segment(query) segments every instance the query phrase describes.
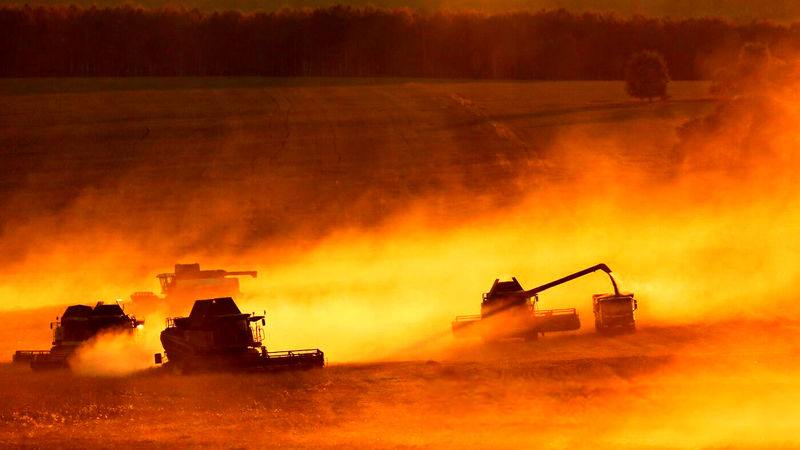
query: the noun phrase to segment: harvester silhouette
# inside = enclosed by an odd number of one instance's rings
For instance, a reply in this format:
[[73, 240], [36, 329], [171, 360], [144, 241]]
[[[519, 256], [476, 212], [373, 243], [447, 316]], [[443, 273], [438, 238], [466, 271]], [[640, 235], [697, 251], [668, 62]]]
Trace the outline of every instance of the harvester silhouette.
[[547, 332], [552, 332], [576, 330], [580, 328], [580, 320], [575, 308], [545, 310], [537, 310], [538, 294], [546, 290], [599, 270], [608, 274], [614, 290], [614, 294], [598, 294], [593, 296], [593, 308], [596, 330], [601, 333], [622, 332], [631, 332], [635, 330], [635, 322], [634, 311], [638, 305], [632, 293], [620, 293], [609, 267], [602, 263], [528, 290], [524, 290], [516, 278], [502, 282], [496, 279], [489, 292], [483, 294], [480, 315], [457, 316], [451, 324], [453, 334], [458, 337], [471, 336], [480, 336], [487, 340], [512, 338], [537, 339], [538, 335]]
[[174, 272], [157, 274], [161, 289], [161, 297], [150, 291], [131, 293], [131, 300], [137, 311], [161, 309], [171, 312], [175, 312], [189, 306], [195, 299], [204, 298], [238, 297], [241, 293], [238, 277], [243, 276], [257, 277], [257, 271], [229, 271], [220, 269], [202, 270], [199, 263], [175, 264]]
[[166, 330], [162, 331], [160, 338], [166, 355], [166, 363], [160, 353], [155, 354], [155, 362], [170, 367], [177, 373], [241, 370], [246, 371], [266, 371], [320, 367], [324, 366], [324, 353], [318, 349], [309, 349], [269, 352], [262, 343], [263, 331], [259, 324], [266, 325], [264, 316], [242, 313], [231, 297], [196, 300], [188, 317], [168, 318]]
[[84, 305], [73, 305], [68, 307], [60, 318], [56, 317], [56, 321], [51, 323], [50, 327], [53, 331], [53, 341], [51, 350], [17, 350], [13, 356], [12, 360], [17, 363], [28, 363], [33, 370], [69, 368], [69, 359], [79, 347], [102, 332], [109, 332], [132, 333], [145, 322], [137, 319], [133, 316], [125, 314], [119, 304], [105, 304], [99, 301], [94, 308]]

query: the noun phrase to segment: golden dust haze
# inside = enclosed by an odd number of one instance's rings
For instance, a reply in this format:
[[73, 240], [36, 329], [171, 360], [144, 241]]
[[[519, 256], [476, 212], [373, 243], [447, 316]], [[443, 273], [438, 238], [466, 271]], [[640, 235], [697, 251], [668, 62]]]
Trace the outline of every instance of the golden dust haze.
[[71, 370], [77, 374], [84, 375], [110, 377], [125, 376], [152, 367], [154, 353], [161, 352], [158, 327], [150, 327], [145, 330], [143, 326], [134, 333], [101, 333], [79, 348], [68, 362]]
[[[793, 201], [795, 194], [793, 143], [798, 141], [796, 98], [784, 79], [778, 86], [730, 99], [676, 143], [683, 158], [670, 166], [644, 169], [592, 152], [601, 141], [605, 152], [614, 140], [565, 133], [550, 144], [558, 151], [550, 160], [522, 162], [523, 168], [559, 167], [559, 177], [520, 176], [516, 182], [525, 194], [511, 207], [483, 208], [480, 215], [449, 220], [439, 214], [452, 199], [446, 194], [420, 199], [373, 229], [344, 228], [314, 242], [268, 242], [222, 254], [210, 254], [199, 248], [173, 258], [144, 252], [110, 230], [70, 237], [29, 255], [0, 286], [4, 307], [14, 309], [128, 297], [133, 290], [159, 290], [153, 275], [170, 269], [175, 261], [200, 261], [205, 268], [258, 269], [258, 279], [242, 279], [242, 310], [268, 311], [268, 346], [274, 349], [324, 346], [331, 361], [408, 357], [403, 350], [422, 341], [447, 345], [449, 322], [454, 315], [478, 313], [480, 297], [495, 279], [516, 276], [527, 289], [602, 261], [610, 265], [623, 290], [634, 292], [640, 301], [639, 319], [645, 325], [752, 318], [792, 317], [797, 312], [792, 293], [796, 283], [800, 240], [795, 237], [800, 217]], [[578, 307], [585, 328], [591, 322], [590, 295], [612, 289], [605, 275], [595, 274], [541, 294], [541, 308]], [[146, 328], [161, 327], [163, 319], [147, 321]], [[648, 137], [641, 135], [641, 146], [649, 146]]]
[[[144, 250], [112, 229], [59, 237], [10, 267], [0, 286], [0, 298], [5, 309], [24, 309], [126, 297], [135, 290], [157, 290], [154, 274], [169, 270], [174, 262], [200, 262], [204, 268], [259, 271], [258, 279], [242, 279], [241, 310], [267, 313], [267, 345], [270, 350], [318, 347], [326, 352], [332, 379], [339, 381], [364, 368], [339, 363], [434, 360], [455, 361], [450, 368], [425, 367], [400, 392], [381, 384], [398, 402], [363, 400], [353, 421], [362, 420], [385, 432], [386, 445], [414, 445], [413, 436], [428, 436], [430, 442], [454, 446], [490, 442], [509, 447], [530, 443], [530, 419], [542, 426], [541, 444], [556, 447], [640, 448], [725, 446], [766, 447], [798, 445], [795, 431], [800, 415], [798, 308], [795, 294], [800, 286], [800, 210], [797, 206], [800, 133], [800, 80], [788, 63], [745, 84], [744, 88], [721, 99], [711, 113], [679, 127], [668, 146], [674, 153], [653, 166], [613, 157], [634, 141], [643, 155], [665, 147], [644, 129], [631, 128], [624, 138], [564, 130], [551, 139], [547, 156], [507, 162], [523, 169], [513, 182], [523, 194], [504, 207], [475, 198], [477, 214], [446, 214], [470, 192], [458, 189], [422, 196], [373, 226], [342, 226], [319, 239], [274, 239], [231, 250], [211, 252], [199, 247], [163, 255]], [[591, 294], [611, 291], [607, 277], [600, 272], [540, 294], [540, 308], [577, 307], [584, 327], [575, 336], [548, 336], [531, 347], [486, 347], [474, 342], [453, 342], [449, 322], [455, 315], [478, 313], [480, 298], [495, 278], [517, 277], [527, 289], [601, 262], [610, 265], [622, 290], [634, 292], [639, 302], [637, 335], [604, 341], [591, 335]], [[148, 317], [141, 336], [115, 337], [90, 346], [76, 356], [72, 366], [79, 374], [115, 376], [147, 368], [164, 317]], [[527, 379], [530, 361], [517, 361], [513, 349], [533, 352], [525, 358], [549, 363], [568, 360], [580, 368]], [[630, 374], [614, 358], [652, 359], [654, 368]], [[403, 377], [402, 366], [386, 365], [377, 369], [390, 384]], [[489, 123], [498, 137], [515, 141], [513, 128], [498, 121]], [[47, 329], [24, 332], [31, 343], [46, 345]], [[466, 413], [453, 412], [446, 399], [462, 400]], [[436, 430], [421, 421], [429, 416], [442, 421]], [[353, 443], [327, 429], [335, 444]], [[597, 360], [607, 364], [583, 369], [580, 362]], [[197, 377], [186, 384], [210, 382]], [[516, 428], [503, 420], [520, 420]], [[363, 431], [352, 431], [355, 442]]]

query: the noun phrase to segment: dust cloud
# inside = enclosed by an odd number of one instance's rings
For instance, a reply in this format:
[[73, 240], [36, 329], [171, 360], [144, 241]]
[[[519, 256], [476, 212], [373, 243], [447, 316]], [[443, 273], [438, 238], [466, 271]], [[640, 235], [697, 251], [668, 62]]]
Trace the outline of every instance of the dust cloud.
[[102, 377], [118, 377], [130, 375], [153, 366], [154, 354], [163, 352], [160, 341], [160, 333], [165, 316], [156, 313], [149, 316], [147, 321], [130, 332], [121, 332], [109, 331], [100, 333], [78, 348], [74, 354], [68, 359], [68, 364], [73, 372], [80, 375]]
[[[644, 326], [740, 320], [769, 320], [799, 317], [795, 293], [798, 286], [800, 210], [794, 200], [798, 195], [796, 145], [800, 138], [796, 77], [786, 76], [789, 66], [782, 65], [779, 73], [740, 80], [745, 88], [722, 100], [714, 113], [682, 125], [672, 154], [664, 157], [671, 164], [645, 171], [615, 159], [592, 155], [593, 139], [566, 134], [553, 142], [559, 153], [549, 162], [570, 161], [568, 173], [562, 180], [530, 179], [521, 174], [517, 181], [528, 194], [512, 208], [484, 212], [480, 217], [441, 225], [423, 204], [376, 231], [345, 231], [333, 234], [302, 255], [261, 271], [262, 276], [249, 287], [254, 296], [267, 302], [275, 345], [324, 342], [333, 358], [347, 360], [373, 357], [416, 358], [424, 347], [417, 343], [449, 345], [448, 323], [457, 314], [478, 313], [481, 292], [487, 291], [493, 279], [516, 276], [527, 289], [600, 262], [609, 263], [623, 290], [634, 292], [639, 300], [638, 318]], [[590, 294], [611, 291], [606, 277], [598, 273], [540, 294], [541, 308], [577, 307], [585, 325], [591, 320]], [[648, 146], [647, 136], [641, 136], [641, 146]]]
[[[332, 361], [353, 361], [372, 358], [479, 362], [452, 372], [461, 385], [414, 389], [414, 412], [381, 402], [368, 407], [369, 415], [381, 418], [436, 417], [444, 429], [459, 430], [461, 443], [487, 442], [515, 448], [531, 441], [531, 430], [520, 417], [536, 417], [536, 441], [543, 446], [582, 448], [701, 447], [771, 447], [796, 445], [798, 384], [800, 346], [796, 297], [800, 249], [795, 147], [800, 135], [794, 84], [737, 94], [721, 102], [716, 112], [685, 125], [679, 132], [671, 164], [647, 171], [591, 154], [593, 140], [572, 135], [556, 140], [562, 159], [573, 162], [566, 180], [517, 179], [529, 193], [515, 206], [461, 222], [441, 224], [423, 204], [378, 231], [340, 231], [305, 252], [263, 269], [247, 290], [268, 303], [272, 346], [324, 343]], [[527, 289], [599, 262], [609, 263], [622, 290], [636, 293], [640, 331], [631, 339], [602, 341], [590, 334], [547, 338], [528, 350], [486, 347], [452, 342], [447, 325], [455, 314], [478, 313], [480, 297], [496, 278], [518, 277]], [[606, 276], [595, 274], [540, 294], [540, 308], [578, 307], [586, 331], [591, 320], [590, 293], [611, 291]], [[444, 435], [410, 419], [401, 419], [398, 428], [417, 430], [431, 443]], [[532, 367], [554, 367], [550, 373], [532, 376], [526, 357], [536, 361]], [[399, 444], [406, 443], [397, 429], [388, 427], [383, 435]], [[458, 405], [459, 414], [435, 405]], [[470, 375], [484, 366], [491, 374]], [[631, 361], [613, 362], [623, 354]], [[572, 375], [569, 364], [580, 365]]]
[[[370, 227], [339, 227], [322, 238], [280, 238], [229, 251], [177, 250], [154, 254], [114, 233], [78, 235], [31, 255], [15, 268], [22, 277], [1, 284], [4, 307], [23, 308], [91, 298], [117, 298], [139, 290], [157, 290], [153, 276], [177, 262], [200, 261], [204, 268], [258, 269], [259, 277], [241, 280], [244, 295], [238, 301], [243, 311], [267, 311], [266, 344], [270, 350], [320, 347], [333, 364], [320, 373], [258, 381], [248, 378], [174, 377], [154, 382], [133, 377], [131, 383], [164, 397], [160, 384], [173, 403], [152, 411], [174, 420], [186, 411], [213, 411], [219, 431], [213, 438], [263, 436], [263, 427], [278, 423], [295, 431], [276, 433], [285, 445], [349, 445], [358, 444], [405, 445], [474, 446], [477, 442], [516, 448], [536, 438], [540, 446], [579, 448], [703, 447], [712, 446], [772, 447], [796, 445], [800, 333], [796, 296], [800, 263], [800, 218], [796, 148], [800, 140], [800, 111], [796, 77], [786, 76], [788, 65], [745, 89], [730, 93], [711, 114], [686, 123], [676, 132], [673, 150], [645, 169], [629, 160], [594, 153], [596, 137], [567, 133], [553, 137], [551, 152], [516, 164], [537, 170], [520, 170], [512, 180], [522, 194], [509, 206], [484, 205], [478, 215], [452, 212], [453, 194], [428, 195]], [[577, 307], [584, 326], [582, 333], [550, 337], [535, 343], [511, 343], [493, 347], [474, 342], [453, 343], [448, 324], [455, 314], [478, 313], [480, 296], [496, 278], [516, 276], [527, 289], [600, 262], [609, 264], [622, 290], [634, 292], [639, 302], [637, 334], [607, 340], [585, 331], [591, 320], [590, 294], [612, 290], [605, 274], [594, 274], [540, 294], [541, 308]], [[163, 318], [148, 316], [143, 335], [104, 336], [82, 349], [71, 363], [77, 374], [108, 377], [128, 374], [150, 366]], [[430, 359], [430, 363], [346, 365], [341, 362]], [[243, 411], [259, 426], [259, 433], [239, 433]], [[218, 396], [213, 410], [197, 398], [204, 388]], [[195, 421], [184, 420], [179, 434], [201, 440], [207, 437], [187, 430]], [[647, 135], [630, 130], [644, 150], [650, 145]], [[144, 412], [155, 402], [134, 399]], [[547, 176], [547, 167], [557, 169], [558, 176]], [[226, 391], [210, 388], [227, 382]]]
[[[71, 232], [48, 240], [40, 228], [7, 230], [8, 239], [30, 244], [23, 260], [10, 266], [0, 287], [0, 297], [6, 310], [127, 297], [132, 291], [159, 290], [153, 276], [179, 262], [200, 261], [204, 268], [257, 269], [260, 277], [242, 281], [242, 310], [268, 311], [267, 346], [271, 349], [322, 347], [331, 361], [421, 357], [420, 352], [449, 346], [449, 321], [457, 314], [477, 313], [481, 296], [495, 279], [516, 276], [527, 289], [603, 261], [613, 269], [622, 290], [634, 292], [639, 301], [638, 317], [644, 326], [738, 319], [771, 319], [798, 316], [792, 292], [797, 288], [800, 213], [795, 204], [799, 112], [793, 65], [783, 64], [778, 75], [760, 77], [745, 89], [720, 100], [717, 111], [679, 127], [671, 152], [645, 164], [592, 151], [602, 137], [570, 133], [569, 129], [550, 138], [547, 151], [522, 159], [503, 158], [510, 167], [497, 184], [517, 196], [508, 203], [478, 200], [467, 215], [457, 209], [484, 192], [465, 189], [460, 181], [405, 202], [405, 206], [374, 214], [383, 218], [372, 224], [341, 225], [321, 236], [285, 235], [241, 245], [235, 235], [244, 229], [236, 226], [219, 231], [220, 240], [237, 245], [202, 248], [202, 233], [190, 227], [176, 235], [165, 221], [144, 222], [133, 214], [125, 220], [92, 222], [90, 213], [115, 200], [111, 194], [89, 189], [58, 216], [34, 222], [43, 227], [62, 221]], [[590, 295], [612, 289], [604, 275], [589, 276], [539, 295], [541, 308], [578, 307], [585, 328], [591, 317]], [[234, 215], [235, 193], [221, 188], [211, 205], [191, 204], [181, 224]], [[630, 129], [626, 142], [637, 141], [645, 153], [652, 144], [645, 133]], [[363, 201], [355, 203], [360, 211], [384, 207]], [[120, 233], [138, 227], [140, 235]]]

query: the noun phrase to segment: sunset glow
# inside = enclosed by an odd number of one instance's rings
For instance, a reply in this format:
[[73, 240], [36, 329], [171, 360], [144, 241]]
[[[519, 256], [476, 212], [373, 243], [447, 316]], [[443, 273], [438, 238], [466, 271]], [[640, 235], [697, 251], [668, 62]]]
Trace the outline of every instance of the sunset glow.
[[[800, 28], [790, 24], [800, 11], [786, 2], [680, 3], [606, 2], [593, 8], [581, 1], [525, 3], [510, 1], [490, 7], [478, 1], [377, 5], [290, 4], [293, 8], [236, 4], [53, 6], [0, 6], [0, 262], [0, 446], [135, 447], [560, 448], [797, 448], [800, 354], [800, 177]], [[457, 315], [480, 317], [482, 297], [496, 279], [534, 288], [599, 263], [608, 264], [621, 293], [631, 293], [639, 306], [624, 333], [604, 332], [591, 295], [615, 292], [602, 270], [536, 293], [537, 311], [576, 308], [581, 329], [509, 337], [502, 328], [532, 327], [530, 305], [496, 314], [497, 333], [455, 339], [450, 324]], [[318, 349], [317, 367], [292, 366], [304, 351]], [[660, 70], [632, 92], [621, 79]], [[630, 316], [631, 297], [614, 296], [615, 308]], [[62, 363], [59, 370], [35, 370], [39, 361]], [[117, 312], [101, 315], [100, 300]]]

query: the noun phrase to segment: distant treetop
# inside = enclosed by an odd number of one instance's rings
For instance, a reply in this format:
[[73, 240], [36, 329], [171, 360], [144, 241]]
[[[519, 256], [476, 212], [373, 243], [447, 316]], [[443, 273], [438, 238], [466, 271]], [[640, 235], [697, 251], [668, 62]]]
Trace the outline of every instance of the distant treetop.
[[647, 98], [651, 102], [653, 97], [666, 98], [666, 86], [670, 80], [667, 65], [662, 55], [655, 51], [647, 50], [635, 53], [630, 57], [626, 65], [624, 77], [626, 84], [626, 91], [630, 96], [641, 99]]
[[391, 9], [345, 6], [244, 13], [236, 11], [209, 12], [179, 8], [150, 9], [131, 5], [87, 8], [62, 5], [54, 6], [0, 6], [0, 77], [181, 76], [298, 76], [464, 78], [558, 80], [616, 80], [624, 73], [628, 56], [645, 47], [662, 54], [672, 78], [684, 80], [702, 79], [710, 75], [704, 60], [737, 62], [738, 52], [747, 41], [765, 42], [781, 60], [800, 47], [800, 25], [792, 27], [765, 22], [739, 24], [718, 18], [676, 20], [592, 12], [575, 13], [565, 10], [486, 12], [464, 11], [417, 11], [406, 8]]

